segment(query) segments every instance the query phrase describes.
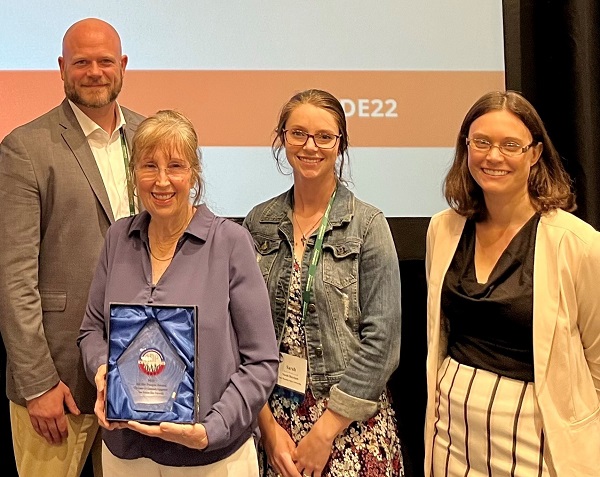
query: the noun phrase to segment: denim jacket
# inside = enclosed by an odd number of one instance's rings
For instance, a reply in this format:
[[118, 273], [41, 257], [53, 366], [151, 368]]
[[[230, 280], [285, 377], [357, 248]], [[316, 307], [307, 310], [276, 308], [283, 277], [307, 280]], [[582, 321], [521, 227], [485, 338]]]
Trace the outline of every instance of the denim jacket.
[[[354, 194], [340, 183], [329, 216], [329, 223], [324, 236], [322, 256], [318, 264], [305, 323], [309, 381], [312, 391], [316, 397], [329, 396], [328, 408], [352, 420], [366, 420], [378, 411], [378, 400], [391, 374], [399, 363], [401, 314], [400, 299], [400, 279], [398, 259], [388, 223], [380, 210], [355, 198]], [[243, 222], [252, 234], [257, 252], [257, 259], [270, 295], [272, 314], [278, 340], [282, 338], [286, 317], [293, 258], [293, 226], [291, 220], [293, 197], [293, 187], [288, 191], [253, 208]], [[316, 230], [309, 239], [302, 260], [302, 290], [305, 289], [309, 265], [317, 234]]]

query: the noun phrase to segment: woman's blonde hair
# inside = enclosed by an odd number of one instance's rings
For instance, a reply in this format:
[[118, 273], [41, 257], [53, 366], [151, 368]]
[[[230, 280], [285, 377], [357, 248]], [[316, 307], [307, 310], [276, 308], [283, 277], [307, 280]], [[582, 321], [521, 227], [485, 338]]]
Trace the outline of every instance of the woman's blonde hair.
[[198, 204], [202, 198], [203, 186], [201, 160], [201, 154], [198, 144], [198, 137], [191, 121], [179, 112], [172, 110], [161, 110], [140, 123], [133, 138], [131, 159], [129, 163], [129, 171], [128, 188], [132, 194], [135, 194], [135, 184], [133, 179], [135, 175], [135, 168], [142, 157], [160, 150], [168, 154], [175, 150], [187, 160], [191, 168], [194, 205]]

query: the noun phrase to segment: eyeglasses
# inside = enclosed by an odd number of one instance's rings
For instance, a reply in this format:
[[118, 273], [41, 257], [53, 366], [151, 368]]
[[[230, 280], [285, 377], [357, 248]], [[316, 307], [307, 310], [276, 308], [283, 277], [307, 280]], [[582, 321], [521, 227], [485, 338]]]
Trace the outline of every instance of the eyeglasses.
[[539, 142], [535, 141], [525, 146], [513, 141], [509, 141], [501, 144], [493, 144], [486, 139], [478, 138], [466, 138], [466, 143], [472, 150], [483, 153], [489, 152], [493, 147], [497, 147], [501, 154], [512, 157], [521, 155], [528, 151], [533, 146]]
[[291, 130], [284, 130], [285, 139], [290, 146], [304, 146], [307, 142], [309, 138], [312, 138], [316, 146], [321, 149], [333, 149], [341, 135], [336, 135], [329, 133], [317, 133], [313, 135], [301, 130], [289, 129]]
[[161, 170], [164, 170], [166, 175], [171, 179], [183, 179], [191, 168], [182, 163], [172, 162], [165, 168], [161, 168], [155, 163], [148, 162], [138, 165], [135, 169], [139, 179], [142, 180], [149, 180], [158, 178]]

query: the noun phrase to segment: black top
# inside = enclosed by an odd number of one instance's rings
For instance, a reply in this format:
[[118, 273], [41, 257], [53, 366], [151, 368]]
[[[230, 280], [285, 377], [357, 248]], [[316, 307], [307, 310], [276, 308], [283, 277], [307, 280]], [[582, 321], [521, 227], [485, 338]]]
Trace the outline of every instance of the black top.
[[533, 274], [535, 241], [540, 214], [535, 213], [513, 238], [498, 260], [485, 284], [477, 283], [474, 260], [475, 244], [475, 221], [467, 220], [458, 246], [444, 280], [441, 299], [441, 309], [450, 326], [448, 349], [449, 355], [458, 362], [472, 367], [484, 369], [514, 379], [530, 382], [534, 380], [533, 361]]

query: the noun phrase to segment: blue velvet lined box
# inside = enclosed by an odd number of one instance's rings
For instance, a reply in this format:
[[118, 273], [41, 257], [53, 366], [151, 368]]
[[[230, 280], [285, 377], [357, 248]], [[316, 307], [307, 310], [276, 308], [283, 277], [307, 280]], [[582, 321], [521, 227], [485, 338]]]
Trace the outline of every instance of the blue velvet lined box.
[[195, 369], [197, 316], [197, 308], [192, 306], [111, 303], [108, 330], [108, 352], [106, 398], [106, 418], [110, 421], [125, 421], [194, 423], [196, 414]]

